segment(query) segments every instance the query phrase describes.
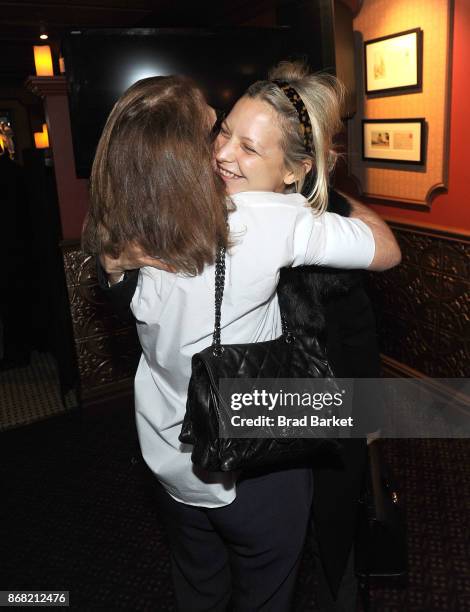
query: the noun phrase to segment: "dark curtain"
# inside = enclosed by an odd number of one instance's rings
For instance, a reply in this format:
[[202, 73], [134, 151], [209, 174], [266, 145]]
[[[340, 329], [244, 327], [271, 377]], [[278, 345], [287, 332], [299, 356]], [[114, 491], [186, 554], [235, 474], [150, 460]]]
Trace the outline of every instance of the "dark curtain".
[[31, 347], [31, 294], [32, 278], [35, 272], [31, 256], [31, 227], [24, 169], [5, 154], [0, 156], [0, 259], [1, 263], [0, 282], [0, 314], [3, 332], [1, 368], [12, 367], [29, 363]]

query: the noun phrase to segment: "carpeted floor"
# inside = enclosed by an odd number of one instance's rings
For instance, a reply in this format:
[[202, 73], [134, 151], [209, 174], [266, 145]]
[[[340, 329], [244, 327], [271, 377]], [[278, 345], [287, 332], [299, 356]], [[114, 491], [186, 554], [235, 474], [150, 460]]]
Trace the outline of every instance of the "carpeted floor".
[[60, 414], [77, 407], [78, 403], [74, 391], [70, 391], [65, 398], [61, 398], [58, 372], [54, 358], [48, 353], [33, 351], [29, 365], [10, 369], [0, 370], [0, 431], [6, 430], [30, 424]]
[[[74, 412], [0, 434], [0, 480], [2, 492], [0, 510], [0, 589], [61, 589], [70, 591], [71, 608], [79, 610], [171, 611], [174, 607], [167, 546], [150, 490], [152, 479], [140, 456], [132, 414], [130, 410], [112, 412], [84, 421]], [[401, 489], [408, 520], [410, 573], [407, 587], [374, 586], [372, 592], [373, 611], [382, 612], [468, 612], [470, 608], [469, 518], [470, 514], [470, 443], [465, 440], [399, 440], [383, 442], [385, 453]], [[296, 612], [312, 612], [316, 609], [314, 597], [314, 575], [309, 554], [306, 550], [297, 592]]]

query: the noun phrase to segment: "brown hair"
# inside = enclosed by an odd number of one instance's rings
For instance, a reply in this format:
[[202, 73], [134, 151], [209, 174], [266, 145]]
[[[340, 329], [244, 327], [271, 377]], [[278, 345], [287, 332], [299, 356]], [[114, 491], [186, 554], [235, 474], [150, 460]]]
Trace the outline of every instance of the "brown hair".
[[213, 263], [217, 246], [227, 244], [225, 190], [222, 181], [213, 171], [211, 159], [210, 122], [202, 93], [188, 78], [176, 76], [146, 78], [135, 83], [118, 100], [109, 116], [98, 144], [91, 175], [90, 194], [90, 208], [82, 236], [82, 249], [89, 253], [105, 253], [117, 258], [127, 243], [137, 243], [147, 255], [155, 256], [173, 266], [176, 271], [192, 275], [201, 272], [205, 264]]
[[[338, 155], [333, 146], [333, 137], [341, 130], [341, 106], [344, 94], [344, 88], [338, 79], [328, 74], [310, 74], [307, 65], [299, 61], [283, 61], [271, 70], [268, 76], [269, 80], [256, 82], [247, 89], [246, 96], [263, 100], [276, 110], [282, 134], [281, 146], [283, 146], [285, 166], [296, 174], [295, 191], [304, 193], [313, 208], [320, 213], [326, 209], [328, 202], [328, 189], [329, 175], [334, 167]], [[307, 110], [312, 128], [313, 149], [311, 154], [307, 153], [304, 144], [298, 113], [283, 91], [273, 80], [285, 81], [299, 94]], [[310, 159], [313, 166], [310, 185], [303, 185], [306, 179], [302, 161]]]

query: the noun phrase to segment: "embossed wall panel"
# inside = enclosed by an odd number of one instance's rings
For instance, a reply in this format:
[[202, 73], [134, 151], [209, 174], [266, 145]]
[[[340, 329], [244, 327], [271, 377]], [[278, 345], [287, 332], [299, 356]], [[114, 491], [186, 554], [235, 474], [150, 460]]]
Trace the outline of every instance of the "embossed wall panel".
[[[376, 312], [382, 354], [430, 377], [470, 377], [470, 241], [462, 237], [452, 237], [428, 230], [396, 224], [393, 228], [401, 247], [403, 259], [401, 265], [388, 272], [370, 274], [370, 289]], [[123, 320], [116, 315], [98, 287], [94, 269], [94, 259], [83, 255], [76, 244], [64, 248], [64, 259], [83, 399], [131, 388], [140, 352], [134, 321], [131, 315]]]
[[400, 266], [387, 272], [370, 274], [371, 295], [376, 309], [381, 353], [430, 377], [470, 377], [470, 241], [462, 237], [447, 236], [440, 232], [391, 224], [402, 249], [402, 262]]
[[141, 351], [135, 328], [135, 322], [131, 314], [122, 318], [116, 314], [100, 289], [96, 278], [94, 258], [83, 254], [78, 243], [74, 242], [63, 247], [64, 262], [80, 380], [82, 397], [85, 402], [89, 398], [95, 398], [102, 395], [131, 390], [135, 372]]

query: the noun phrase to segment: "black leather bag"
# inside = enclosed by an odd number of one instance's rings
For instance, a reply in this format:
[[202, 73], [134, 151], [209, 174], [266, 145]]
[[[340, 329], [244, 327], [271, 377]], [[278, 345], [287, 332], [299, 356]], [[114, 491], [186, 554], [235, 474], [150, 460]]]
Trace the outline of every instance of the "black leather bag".
[[333, 377], [333, 372], [317, 339], [296, 337], [287, 331], [283, 320], [283, 335], [275, 340], [257, 343], [220, 345], [220, 321], [225, 275], [225, 249], [220, 249], [217, 257], [215, 275], [215, 325], [212, 345], [192, 357], [192, 373], [189, 385], [186, 412], [179, 440], [184, 443], [193, 445], [192, 462], [209, 471], [251, 470], [262, 468], [288, 467], [308, 462], [316, 452], [336, 452], [340, 445], [336, 440], [323, 438], [219, 438], [219, 419], [222, 399], [218, 388], [220, 379], [307, 378]]
[[407, 564], [406, 525], [398, 494], [389, 471], [381, 456], [379, 444], [381, 440], [377, 440], [368, 445], [368, 467], [365, 484], [360, 501], [359, 521], [355, 547], [355, 555], [356, 573], [364, 584], [371, 578], [402, 578], [406, 576]]

